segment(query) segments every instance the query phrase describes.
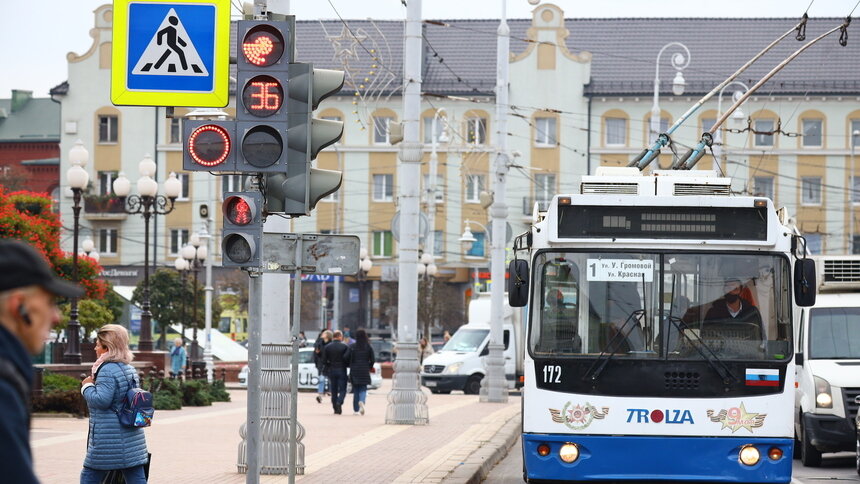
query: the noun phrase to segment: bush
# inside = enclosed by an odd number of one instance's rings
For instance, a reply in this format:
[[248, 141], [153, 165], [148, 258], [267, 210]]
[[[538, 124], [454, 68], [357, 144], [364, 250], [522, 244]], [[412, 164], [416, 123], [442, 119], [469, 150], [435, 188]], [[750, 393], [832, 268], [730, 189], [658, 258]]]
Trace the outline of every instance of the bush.
[[48, 371], [44, 371], [42, 379], [42, 387], [45, 394], [66, 391], [79, 391], [82, 383], [76, 378], [66, 375], [55, 373]]
[[210, 385], [208, 390], [212, 397], [212, 401], [217, 402], [230, 402], [230, 396], [226, 389], [225, 382], [222, 380], [214, 380], [212, 384]]
[[88, 415], [87, 407], [79, 391], [77, 390], [55, 390], [54, 392], [34, 396], [31, 403], [33, 412], [49, 412], [70, 413], [82, 417]]
[[187, 380], [182, 389], [182, 399], [183, 405], [196, 406], [211, 406], [213, 399], [208, 390], [209, 384], [204, 380]]
[[182, 408], [182, 401], [180, 397], [170, 392], [161, 391], [153, 394], [153, 406], [155, 410], [178, 410]]

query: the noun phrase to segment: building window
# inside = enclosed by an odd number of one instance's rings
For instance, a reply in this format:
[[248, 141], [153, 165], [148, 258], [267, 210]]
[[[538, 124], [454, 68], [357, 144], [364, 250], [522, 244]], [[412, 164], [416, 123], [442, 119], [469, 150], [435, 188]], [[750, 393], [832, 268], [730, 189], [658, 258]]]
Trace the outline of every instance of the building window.
[[802, 196], [801, 203], [804, 205], [821, 205], [821, 177], [802, 177], [801, 182], [802, 180]]
[[758, 147], [774, 147], [774, 136], [771, 134], [759, 134], [763, 132], [769, 133], [774, 131], [775, 127], [774, 119], [759, 119], [754, 121], [754, 129], [756, 132], [754, 136], [754, 145]]
[[556, 193], [556, 178], [555, 174], [537, 174], [535, 177], [535, 202], [549, 202]]
[[823, 121], [819, 119], [803, 119], [802, 124], [803, 133], [802, 140], [802, 146], [807, 147], [819, 147], [823, 146], [822, 141], [822, 129]]
[[116, 143], [118, 140], [118, 117], [114, 115], [101, 115], [99, 118], [99, 143]]
[[102, 256], [107, 255], [117, 255], [118, 233], [118, 229], [99, 229], [98, 234], [99, 243], [98, 247], [98, 251]]
[[626, 144], [627, 124], [627, 118], [620, 118], [608, 117], [605, 121], [606, 130], [605, 135], [605, 144], [607, 145], [622, 146]]
[[805, 233], [804, 237], [806, 241], [807, 250], [808, 254], [820, 254], [822, 247], [822, 241], [821, 234], [815, 233]]
[[[445, 190], [444, 189], [444, 176], [437, 174], [435, 187], [436, 203], [443, 203]], [[426, 194], [429, 189], [430, 179], [429, 174], [424, 174], [423, 177], [424, 189], [422, 193], [422, 201], [426, 201]]]
[[701, 130], [704, 134], [704, 132], [708, 132], [713, 127], [716, 122], [716, 118], [702, 118], [701, 121], [702, 127], [701, 125]]
[[380, 202], [389, 202], [393, 201], [393, 174], [378, 174], [373, 176], [373, 201]]
[[852, 254], [860, 254], [860, 235], [854, 235], [853, 238], [852, 250]]
[[539, 117], [535, 119], [535, 144], [538, 146], [557, 146], [556, 130], [557, 132], [556, 123], [556, 118], [552, 117]]
[[485, 144], [487, 140], [486, 135], [486, 126], [487, 122], [485, 118], [474, 116], [466, 119], [466, 143], [481, 145]]
[[[432, 144], [433, 140], [432, 126], [434, 117], [432, 116], [423, 118], [424, 130], [424, 144]], [[445, 118], [440, 117], [436, 119], [436, 139], [437, 143], [444, 142], [440, 140], [445, 129]]]
[[375, 231], [373, 234], [373, 257], [391, 257], [393, 252], [393, 236], [391, 231]]
[[182, 143], [182, 118], [172, 117], [174, 118], [170, 118], [169, 137], [169, 143], [173, 144], [177, 144]]
[[440, 230], [437, 230], [433, 232], [434, 239], [433, 252], [434, 257], [438, 259], [444, 256], [444, 232]]
[[393, 121], [392, 117], [377, 116], [373, 118], [374, 122], [374, 144], [388, 144], [389, 142], [390, 125]]
[[243, 175], [235, 174], [233, 175], [225, 175], [221, 177], [222, 181], [222, 193], [233, 192], [244, 191], [246, 183], [250, 175]]
[[480, 203], [480, 193], [485, 190], [485, 175], [467, 175], [466, 184], [466, 203]]
[[99, 195], [104, 196], [111, 195], [113, 192], [112, 182], [118, 177], [118, 172], [114, 171], [98, 171], [99, 185]]
[[855, 147], [860, 146], [860, 120], [851, 120], [850, 127], [851, 125], [851, 131], [849, 134], [850, 142], [849, 146], [853, 146]]
[[852, 179], [852, 184], [851, 199], [852, 203], [860, 203], [860, 177], [854, 176]]
[[177, 173], [177, 178], [181, 184], [181, 188], [180, 193], [177, 199], [180, 200], [188, 200], [190, 195], [190, 173]]
[[485, 243], [486, 237], [484, 232], [473, 232], [472, 235], [476, 239], [469, 251], [467, 251], [466, 256], [473, 257], [485, 257]]
[[171, 229], [170, 234], [170, 255], [172, 256], [179, 255], [180, 251], [184, 246], [188, 244], [189, 240], [189, 229]]
[[774, 178], [770, 176], [757, 176], [753, 178], [754, 196], [763, 197], [774, 200]]

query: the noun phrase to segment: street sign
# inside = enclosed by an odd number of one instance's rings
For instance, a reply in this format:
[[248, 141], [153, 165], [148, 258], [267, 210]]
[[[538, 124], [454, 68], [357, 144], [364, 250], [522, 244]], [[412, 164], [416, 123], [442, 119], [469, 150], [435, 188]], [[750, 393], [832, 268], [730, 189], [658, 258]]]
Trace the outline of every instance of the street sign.
[[111, 84], [111, 99], [114, 105], [157, 106], [222, 107], [228, 105], [229, 95], [230, 0], [184, 0], [180, 3], [160, 0], [114, 0], [114, 9]]
[[301, 270], [303, 274], [354, 275], [358, 273], [360, 260], [359, 256], [360, 240], [357, 236], [345, 235], [315, 234], [295, 234], [263, 233], [263, 245], [262, 264], [264, 272], [276, 272], [280, 273], [296, 270], [295, 261], [295, 253], [298, 237], [302, 237], [302, 265]]

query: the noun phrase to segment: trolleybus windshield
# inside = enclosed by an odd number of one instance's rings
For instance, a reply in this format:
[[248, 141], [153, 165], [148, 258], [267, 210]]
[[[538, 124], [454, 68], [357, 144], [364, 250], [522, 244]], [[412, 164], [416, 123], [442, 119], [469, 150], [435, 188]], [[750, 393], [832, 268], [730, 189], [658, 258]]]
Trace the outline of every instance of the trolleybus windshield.
[[791, 357], [790, 290], [789, 263], [784, 257], [768, 254], [744, 254], [672, 252], [603, 252], [543, 251], [536, 256], [534, 268], [536, 280], [529, 337], [529, 349], [534, 357], [561, 356], [596, 357], [602, 353], [617, 358], [704, 359], [711, 355], [722, 360], [785, 360]]

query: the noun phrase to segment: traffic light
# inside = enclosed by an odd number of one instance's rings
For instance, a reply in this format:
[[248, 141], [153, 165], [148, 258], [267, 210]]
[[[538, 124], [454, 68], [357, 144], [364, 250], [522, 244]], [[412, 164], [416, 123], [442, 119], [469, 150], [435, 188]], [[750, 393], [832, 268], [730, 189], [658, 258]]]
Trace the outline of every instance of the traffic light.
[[284, 172], [286, 161], [287, 107], [285, 103], [294, 43], [294, 23], [286, 21], [243, 21], [237, 23], [237, 60], [236, 171], [261, 173]]
[[313, 111], [324, 98], [340, 91], [344, 81], [344, 72], [334, 70], [314, 69], [312, 64], [297, 63], [290, 66], [288, 91], [288, 126], [287, 163], [285, 175], [270, 176], [267, 182], [269, 212], [281, 211], [290, 215], [308, 215], [320, 199], [336, 191], [341, 186], [342, 172], [312, 168], [311, 163], [316, 157], [319, 151], [339, 140], [343, 131], [343, 123], [339, 121], [313, 119]]
[[223, 214], [222, 243], [222, 267], [259, 267], [261, 263], [263, 223], [262, 218], [262, 208], [263, 202], [261, 192], [233, 192], [225, 193], [222, 209]]
[[213, 121], [185, 120], [183, 124], [183, 138], [185, 142], [183, 153], [183, 171], [235, 171], [236, 157], [233, 142], [235, 138], [235, 123], [231, 121]]

